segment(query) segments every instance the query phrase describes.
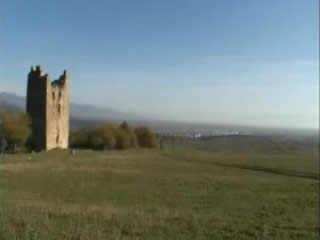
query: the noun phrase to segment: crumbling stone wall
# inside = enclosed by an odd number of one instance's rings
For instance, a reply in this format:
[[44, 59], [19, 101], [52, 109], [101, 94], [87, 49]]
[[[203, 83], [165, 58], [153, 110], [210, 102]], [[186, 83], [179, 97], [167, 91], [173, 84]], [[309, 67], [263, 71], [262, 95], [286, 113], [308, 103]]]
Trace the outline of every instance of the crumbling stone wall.
[[65, 149], [68, 148], [69, 130], [69, 82], [68, 75], [66, 71], [61, 75], [59, 79], [52, 82], [47, 74], [44, 73], [40, 66], [35, 67], [37, 68], [32, 67], [28, 76], [27, 99], [27, 112], [32, 120], [32, 131], [31, 144], [33, 149], [38, 151], [43, 150], [50, 150], [56, 148], [61, 148]]

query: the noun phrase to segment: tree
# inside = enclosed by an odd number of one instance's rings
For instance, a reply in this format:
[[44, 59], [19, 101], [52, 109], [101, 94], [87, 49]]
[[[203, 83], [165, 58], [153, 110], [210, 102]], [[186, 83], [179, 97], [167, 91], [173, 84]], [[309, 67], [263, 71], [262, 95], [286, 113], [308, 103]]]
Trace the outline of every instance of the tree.
[[31, 135], [31, 121], [29, 117], [25, 114], [17, 113], [1, 113], [0, 117], [1, 119], [1, 126], [2, 130], [1, 131], [3, 135], [7, 141], [10, 148], [15, 151], [17, 147], [22, 148], [24, 148], [27, 141]]

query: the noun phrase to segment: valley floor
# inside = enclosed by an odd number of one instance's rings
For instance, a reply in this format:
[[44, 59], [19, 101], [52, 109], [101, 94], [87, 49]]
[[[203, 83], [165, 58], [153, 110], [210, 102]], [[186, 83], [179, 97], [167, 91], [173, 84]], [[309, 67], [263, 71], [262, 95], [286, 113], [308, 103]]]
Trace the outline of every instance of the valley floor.
[[58, 151], [36, 154], [0, 155], [0, 240], [23, 239], [60, 239], [167, 239], [282, 239], [319, 239], [319, 208], [319, 179], [318, 154], [309, 153], [291, 154], [221, 154], [187, 150], [132, 150], [107, 152], [77, 151], [74, 157], [68, 152]]

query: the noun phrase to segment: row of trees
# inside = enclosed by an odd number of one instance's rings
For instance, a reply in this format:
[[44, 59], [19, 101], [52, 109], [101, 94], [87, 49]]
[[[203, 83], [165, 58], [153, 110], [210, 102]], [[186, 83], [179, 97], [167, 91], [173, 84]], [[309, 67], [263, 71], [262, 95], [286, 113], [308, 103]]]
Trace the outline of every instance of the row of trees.
[[125, 121], [119, 126], [117, 127], [111, 124], [105, 124], [99, 127], [83, 130], [79, 130], [75, 132], [71, 133], [70, 140], [70, 146], [77, 148], [89, 148], [98, 150], [115, 149], [124, 149], [141, 147], [146, 148], [153, 148], [158, 146], [158, 140], [155, 134], [151, 132], [151, 130], [145, 127], [133, 128], [129, 126]]
[[[70, 146], [74, 148], [86, 148], [99, 150], [112, 149], [124, 149], [141, 147], [146, 148], [153, 148], [158, 146], [158, 140], [155, 134], [149, 129], [145, 127], [133, 128], [129, 126], [125, 121], [120, 126], [116, 126], [107, 123], [102, 125], [103, 126], [87, 129], [81, 129], [71, 133], [70, 138]], [[0, 115], [0, 150], [3, 151], [3, 139], [5, 139], [6, 148], [15, 151], [18, 149], [26, 149], [28, 145], [28, 141], [30, 138], [32, 133], [31, 128], [31, 119], [25, 114], [11, 112], [7, 113], [2, 112]]]

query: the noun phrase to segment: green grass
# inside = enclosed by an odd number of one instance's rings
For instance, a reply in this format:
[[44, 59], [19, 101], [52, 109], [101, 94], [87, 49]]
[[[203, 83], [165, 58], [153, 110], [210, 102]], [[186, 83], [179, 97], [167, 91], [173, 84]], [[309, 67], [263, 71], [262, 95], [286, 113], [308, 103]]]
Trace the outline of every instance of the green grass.
[[318, 239], [318, 212], [319, 190], [318, 154], [311, 153], [291, 154], [228, 154], [193, 151], [186, 149], [177, 149], [174, 151], [140, 150], [100, 152], [86, 151], [78, 151], [74, 157], [67, 152], [54, 151], [47, 153], [35, 154], [7, 155], [0, 158], [0, 240], [23, 239], [136, 239], [294, 239]]

